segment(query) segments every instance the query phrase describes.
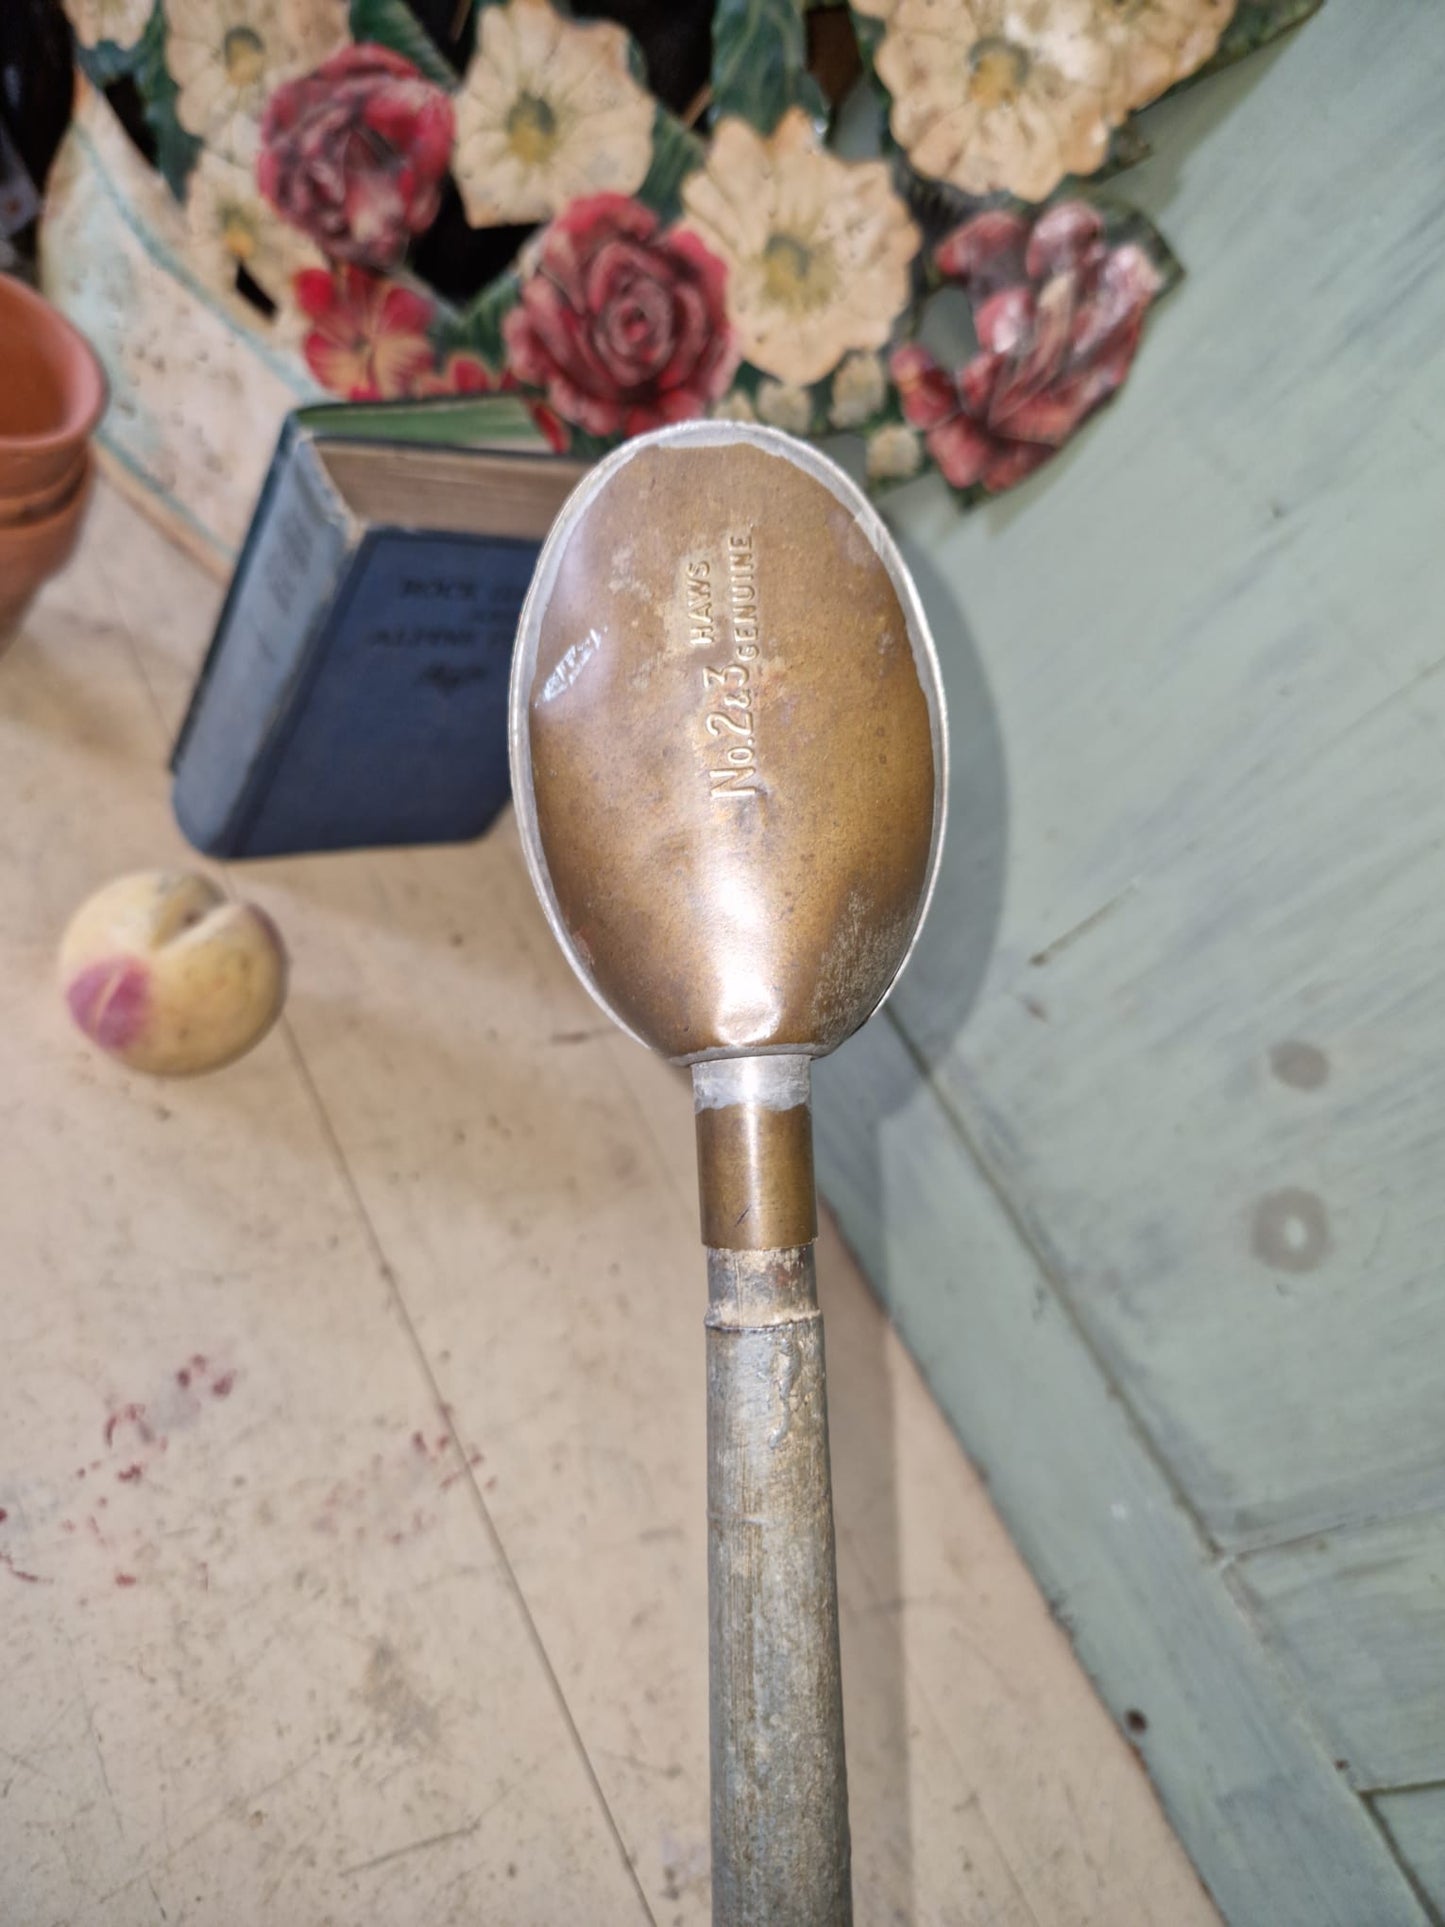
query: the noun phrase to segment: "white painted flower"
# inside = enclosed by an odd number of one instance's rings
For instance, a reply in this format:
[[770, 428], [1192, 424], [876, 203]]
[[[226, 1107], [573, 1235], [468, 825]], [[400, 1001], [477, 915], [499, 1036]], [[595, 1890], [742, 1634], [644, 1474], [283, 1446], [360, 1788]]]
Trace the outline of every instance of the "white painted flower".
[[757, 419], [753, 404], [746, 392], [741, 389], [735, 389], [714, 404], [710, 411], [711, 419], [752, 424]]
[[546, 220], [573, 198], [608, 191], [630, 194], [641, 184], [649, 168], [655, 103], [630, 73], [626, 32], [608, 21], [581, 26], [562, 19], [545, 0], [510, 0], [480, 10], [477, 48], [456, 103], [454, 171], [470, 223], [481, 226]]
[[178, 87], [176, 113], [182, 127], [237, 164], [253, 166], [259, 145], [259, 125], [266, 101], [280, 82], [317, 65], [347, 41], [344, 9], [332, 0], [216, 0], [165, 0], [167, 31], [165, 61]]
[[1236, 0], [1096, 0], [1115, 50], [1114, 108], [1121, 115], [1147, 104], [1211, 59], [1236, 8]]
[[811, 426], [813, 414], [812, 398], [807, 388], [773, 380], [765, 380], [759, 384], [756, 396], [757, 415], [765, 423], [797, 435], [806, 434]]
[[882, 347], [909, 295], [909, 266], [919, 246], [918, 231], [892, 187], [886, 162], [846, 162], [825, 151], [806, 112], [794, 107], [766, 138], [740, 118], [723, 118], [714, 133], [706, 166], [686, 177], [682, 190], [688, 224], [728, 268], [727, 310], [746, 359], [785, 383], [808, 384], [828, 375], [847, 351]]
[[876, 58], [877, 71], [892, 96], [891, 129], [917, 171], [976, 196], [1005, 190], [1031, 202], [1045, 199], [1066, 175], [1094, 173], [1106, 156], [1112, 127], [1124, 117], [1115, 95], [1115, 31], [1106, 17], [1106, 0], [899, 0]]
[[877, 413], [883, 404], [887, 385], [883, 366], [878, 356], [870, 353], [856, 353], [847, 357], [838, 369], [832, 382], [830, 420], [839, 428], [856, 427]]
[[[290, 299], [292, 275], [306, 268], [325, 265], [322, 254], [303, 234], [279, 217], [261, 195], [250, 172], [212, 152], [202, 152], [190, 177], [185, 207], [194, 263], [209, 285], [243, 307], [249, 322], [280, 334], [297, 333], [307, 324]], [[237, 293], [237, 268], [244, 268], [248, 276], [276, 306], [276, 316], [270, 320]]]
[[154, 0], [65, 0], [65, 11], [80, 44], [88, 49], [106, 41], [124, 49], [132, 48], [140, 38], [154, 9]]
[[916, 431], [905, 424], [892, 424], [880, 428], [868, 439], [866, 447], [866, 465], [869, 478], [875, 480], [905, 479], [918, 473], [923, 461], [923, 445]]

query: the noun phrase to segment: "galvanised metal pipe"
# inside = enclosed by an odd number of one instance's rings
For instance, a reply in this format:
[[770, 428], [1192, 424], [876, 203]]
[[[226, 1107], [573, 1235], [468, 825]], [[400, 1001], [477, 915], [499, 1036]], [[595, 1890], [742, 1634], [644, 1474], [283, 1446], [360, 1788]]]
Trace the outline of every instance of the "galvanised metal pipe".
[[707, 1384], [713, 1912], [719, 1927], [845, 1927], [851, 1920], [850, 1854], [823, 1332], [815, 1285], [809, 1059], [780, 1057], [716, 1060], [693, 1067], [700, 1184], [708, 1265]]

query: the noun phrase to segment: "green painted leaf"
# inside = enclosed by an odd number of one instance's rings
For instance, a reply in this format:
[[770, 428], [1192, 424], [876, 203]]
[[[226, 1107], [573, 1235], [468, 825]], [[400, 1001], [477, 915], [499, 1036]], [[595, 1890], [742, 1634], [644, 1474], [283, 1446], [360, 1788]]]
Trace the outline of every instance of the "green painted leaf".
[[104, 89], [120, 79], [132, 73], [139, 59], [139, 47], [122, 48], [114, 43], [102, 41], [89, 48], [77, 44], [75, 49], [77, 64], [88, 80], [97, 88]]
[[183, 129], [176, 115], [175, 104], [179, 90], [165, 62], [166, 25], [162, 6], [159, 1], [134, 52], [133, 76], [144, 103], [145, 117], [156, 142], [156, 165], [177, 201], [184, 201], [190, 175], [201, 152], [203, 142]]
[[622, 436], [603, 437], [591, 434], [572, 423], [566, 423], [570, 439], [567, 453], [581, 461], [597, 461], [621, 443]]
[[885, 35], [886, 25], [884, 20], [855, 8], [851, 8], [852, 21], [860, 53], [866, 70], [871, 73], [874, 68], [877, 50]]
[[1114, 130], [1106, 160], [1090, 179], [1095, 182], [1107, 180], [1149, 158], [1152, 152], [1151, 144], [1139, 127], [1137, 121], [1131, 118]]
[[525, 402], [513, 393], [469, 397], [455, 396], [418, 401], [391, 401], [375, 403], [326, 402], [296, 410], [296, 420], [317, 434], [332, 439], [376, 439], [435, 445], [515, 445], [530, 449], [542, 442]]
[[637, 191], [637, 198], [667, 221], [676, 218], [681, 208], [680, 188], [684, 179], [704, 163], [705, 146], [702, 140], [687, 129], [666, 109], [659, 106], [654, 119], [651, 163], [647, 174]]
[[1107, 240], [1112, 247], [1131, 242], [1141, 248], [1161, 275], [1162, 285], [1154, 300], [1158, 302], [1184, 278], [1184, 267], [1162, 234], [1140, 210], [1126, 203], [1101, 196], [1083, 195], [1078, 197], [1089, 201], [1104, 218]]
[[458, 75], [402, 0], [350, 0], [350, 28], [354, 41], [383, 45], [411, 62], [427, 79], [450, 90], [457, 86]]
[[1214, 57], [1180, 86], [1187, 86], [1239, 61], [1300, 24], [1318, 10], [1324, 0], [1242, 0], [1224, 33]]
[[807, 70], [806, 34], [802, 6], [797, 0], [717, 0], [713, 17], [712, 93], [715, 116], [738, 115], [769, 134], [788, 107], [801, 103], [812, 116], [818, 111], [822, 96]]
[[520, 279], [513, 269], [489, 285], [467, 308], [443, 318], [439, 332], [442, 352], [462, 351], [476, 354], [491, 368], [500, 371], [505, 363], [505, 347], [501, 322], [520, 297]]

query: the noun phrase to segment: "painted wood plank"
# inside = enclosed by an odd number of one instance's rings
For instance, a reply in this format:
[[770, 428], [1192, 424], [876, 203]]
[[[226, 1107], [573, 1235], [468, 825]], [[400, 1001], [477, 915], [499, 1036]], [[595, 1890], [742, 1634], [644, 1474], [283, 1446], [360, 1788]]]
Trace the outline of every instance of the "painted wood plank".
[[1445, 1912], [1445, 1786], [1438, 1785], [1373, 1796], [1371, 1803], [1406, 1866], [1437, 1909]]
[[[243, 877], [281, 919], [295, 950], [294, 1032], [415, 1329], [455, 1415], [483, 1452], [483, 1496], [659, 1921], [707, 1919], [705, 1513], [700, 1324], [703, 1288], [687, 1081], [612, 1034], [571, 978], [542, 923], [509, 828], [476, 847], [251, 866]], [[1136, 1763], [1079, 1670], [959, 1449], [836, 1238], [827, 1239], [820, 1264], [831, 1351], [849, 1746], [859, 1918], [971, 1927], [1112, 1927], [1122, 1913], [1141, 1927], [1207, 1927], [1215, 1916]], [[168, 723], [180, 709], [204, 638], [204, 591], [157, 587], [158, 546], [123, 505], [108, 505], [103, 560]]]
[[413, 1348], [312, 1096], [282, 1032], [222, 1076], [160, 1085], [102, 1062], [69, 1026], [53, 979], [56, 937], [79, 898], [118, 870], [187, 860], [165, 805], [160, 728], [126, 632], [85, 547], [79, 565], [46, 592], [0, 666], [0, 1006], [0, 1204], [5, 1393], [0, 1402], [0, 1909], [7, 1922], [84, 1924], [350, 1919], [389, 1923], [648, 1918], [464, 1471], [464, 1455]]
[[1237, 1571], [1271, 1637], [1286, 1660], [1353, 1784], [1362, 1789], [1396, 1787], [1445, 1777], [1445, 1515], [1444, 1511], [1399, 1519], [1252, 1554], [1238, 1562]]
[[[1184, 1855], [1160, 1853], [1141, 1799], [1147, 1778], [1076, 1669], [1065, 1675], [1052, 1656], [1068, 1642], [1035, 1587], [1017, 1586], [1016, 1559], [976, 1472], [962, 1461], [946, 1422], [871, 1293], [859, 1311], [849, 1289], [853, 1272], [834, 1227], [825, 1222], [819, 1248], [820, 1289], [826, 1317], [832, 1448], [842, 1581], [851, 1609], [844, 1635], [844, 1664], [903, 1674], [897, 1697], [874, 1692], [867, 1700], [917, 1737], [895, 1759], [896, 1780], [855, 1778], [862, 1694], [848, 1707], [849, 1779], [866, 1807], [884, 1800], [907, 1810], [915, 1855], [934, 1824], [941, 1840], [960, 1838], [960, 1820], [977, 1818], [1015, 1878], [1030, 1926], [1175, 1927], [1217, 1918]], [[932, 1923], [948, 1919], [948, 1897], [915, 1881], [902, 1885], [894, 1905], [897, 1918]], [[991, 1916], [964, 1905], [962, 1892], [951, 1897], [962, 1927]]]
[[818, 1068], [819, 1167], [845, 1234], [875, 1281], [1105, 1699], [1133, 1733], [1170, 1815], [1226, 1918], [1245, 1927], [1362, 1927], [1426, 1919], [1384, 1841], [1303, 1720], [1297, 1700], [1233, 1599], [1207, 1548], [1074, 1323], [1026, 1252], [1012, 1218], [969, 1160], [953, 1125], [886, 1018]]
[[942, 640], [958, 754], [952, 842], [932, 923], [897, 997], [897, 1013], [1181, 1487], [1221, 1545], [1242, 1547], [1429, 1501], [1438, 1457], [1438, 1368], [1445, 1314], [1429, 1284], [1442, 1235], [1440, 1083], [1445, 1047], [1436, 994], [1445, 873], [1436, 807], [1442, 726], [1438, 505], [1445, 496], [1445, 332], [1444, 124], [1437, 109], [1445, 14], [1370, 3], [1327, 8], [1274, 53], [1164, 106], [1151, 119], [1158, 157], [1119, 183], [1151, 207], [1192, 272], [1155, 320], [1121, 403], [1016, 498], [964, 521], [921, 486], [897, 514]]

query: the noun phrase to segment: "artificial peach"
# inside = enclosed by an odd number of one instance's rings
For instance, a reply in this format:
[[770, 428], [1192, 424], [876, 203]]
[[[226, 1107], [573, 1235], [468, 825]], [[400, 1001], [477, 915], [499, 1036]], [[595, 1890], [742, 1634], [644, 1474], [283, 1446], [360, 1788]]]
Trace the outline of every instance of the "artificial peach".
[[120, 877], [89, 898], [71, 920], [60, 946], [60, 979], [69, 1010], [80, 1029], [103, 1050], [134, 1069], [168, 1077], [198, 1074], [234, 1060], [258, 1043], [280, 1014], [286, 991], [286, 952], [274, 923], [258, 908], [228, 900], [206, 877], [182, 872], [148, 872]]

